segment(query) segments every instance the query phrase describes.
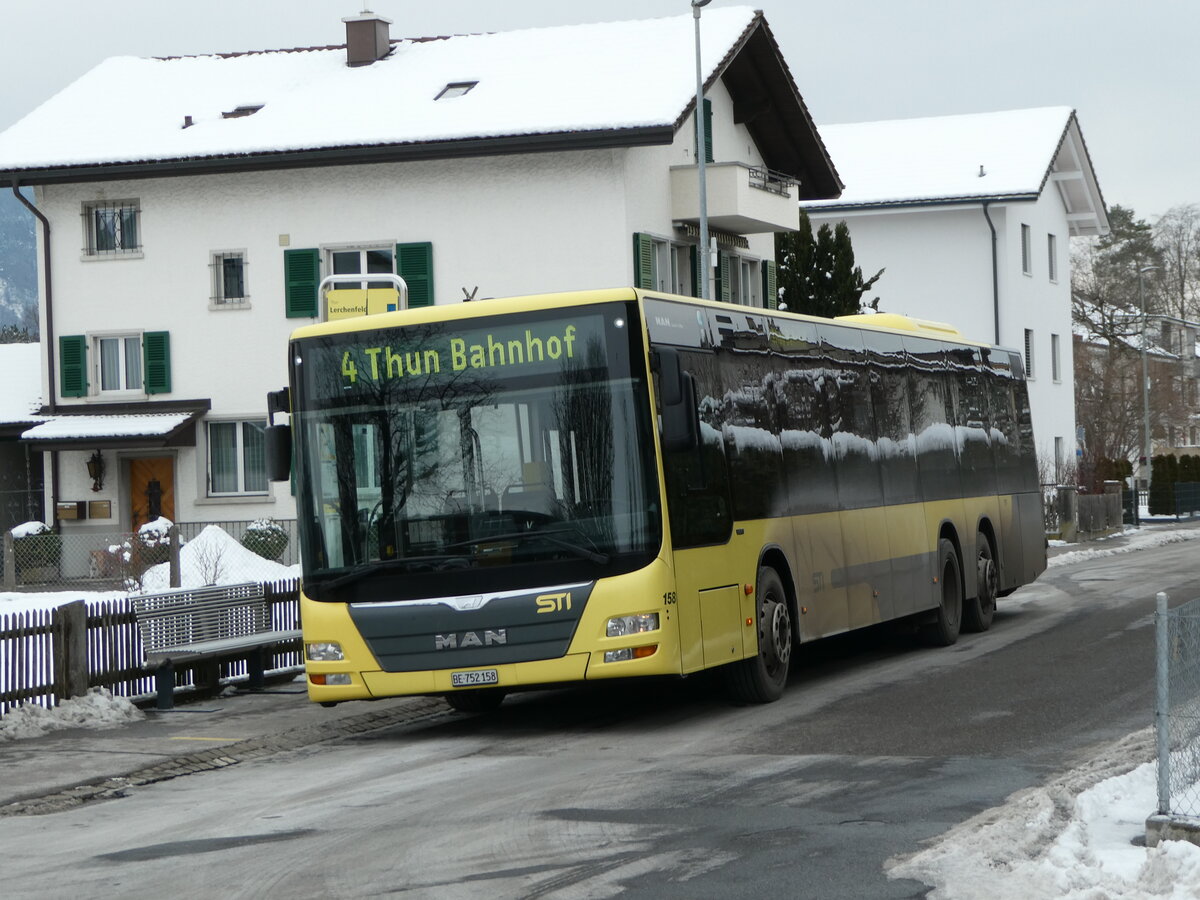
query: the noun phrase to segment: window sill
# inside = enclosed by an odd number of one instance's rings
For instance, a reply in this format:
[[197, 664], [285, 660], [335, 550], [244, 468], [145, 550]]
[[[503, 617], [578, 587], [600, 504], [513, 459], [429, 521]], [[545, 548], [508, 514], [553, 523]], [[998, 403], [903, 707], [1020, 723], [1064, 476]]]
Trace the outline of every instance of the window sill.
[[237, 494], [210, 496], [198, 498], [193, 502], [198, 506], [207, 506], [229, 504], [242, 505], [267, 503], [273, 505], [276, 501], [272, 494]]
[[123, 252], [107, 252], [90, 254], [86, 253], [81, 254], [81, 261], [86, 262], [93, 262], [117, 260], [121, 260], [144, 259], [144, 254], [142, 250], [137, 251]]
[[143, 391], [135, 390], [131, 391], [115, 390], [99, 391], [82, 398], [86, 403], [103, 403], [148, 401], [150, 396]]
[[247, 299], [238, 301], [213, 301], [211, 299], [208, 307], [210, 311], [244, 310], [251, 308], [251, 302]]

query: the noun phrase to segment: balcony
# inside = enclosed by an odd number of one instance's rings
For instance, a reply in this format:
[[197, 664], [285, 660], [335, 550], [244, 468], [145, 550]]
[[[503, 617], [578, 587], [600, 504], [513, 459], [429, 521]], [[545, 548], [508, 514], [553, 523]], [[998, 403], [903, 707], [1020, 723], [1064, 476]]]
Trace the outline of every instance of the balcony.
[[[734, 162], [706, 164], [706, 184], [708, 220], [710, 229], [742, 234], [789, 231], [796, 229], [798, 222], [797, 200], [790, 189], [797, 180], [761, 167]], [[670, 169], [672, 217], [676, 222], [697, 223], [699, 218], [698, 166], [676, 166]]]

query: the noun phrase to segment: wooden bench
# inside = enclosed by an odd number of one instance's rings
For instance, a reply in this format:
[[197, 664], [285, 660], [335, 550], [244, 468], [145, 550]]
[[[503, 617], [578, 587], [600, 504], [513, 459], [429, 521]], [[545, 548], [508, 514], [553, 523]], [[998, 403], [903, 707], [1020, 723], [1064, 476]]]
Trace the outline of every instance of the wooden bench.
[[157, 709], [172, 709], [174, 704], [175, 665], [188, 666], [196, 662], [245, 657], [248, 663], [250, 688], [261, 688], [265, 682], [265, 650], [301, 637], [301, 629], [273, 630], [263, 586], [257, 582], [233, 585], [173, 590], [130, 598], [145, 648], [143, 668], [155, 671]]

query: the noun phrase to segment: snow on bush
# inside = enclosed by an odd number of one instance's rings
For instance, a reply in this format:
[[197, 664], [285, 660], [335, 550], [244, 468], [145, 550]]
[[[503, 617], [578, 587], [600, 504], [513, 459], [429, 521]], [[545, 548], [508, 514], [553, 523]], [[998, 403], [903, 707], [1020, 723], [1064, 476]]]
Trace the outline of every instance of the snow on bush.
[[16, 526], [11, 530], [14, 538], [15, 539], [48, 533], [52, 530], [45, 523], [38, 521], [29, 521]]
[[[271, 582], [299, 578], [299, 566], [284, 566], [265, 559], [248, 549], [218, 526], [209, 525], [180, 549], [181, 588], [194, 588], [217, 584], [233, 584], [247, 582]], [[142, 591], [148, 593], [170, 589], [169, 563], [163, 563], [146, 570], [142, 580]]]
[[252, 522], [247, 528], [241, 542], [243, 546], [265, 559], [270, 560], [278, 560], [289, 543], [289, 536], [287, 530], [271, 518], [264, 518]]
[[41, 736], [51, 731], [78, 728], [102, 729], [119, 727], [144, 718], [145, 714], [126, 698], [113, 696], [108, 689], [92, 688], [85, 696], [64, 700], [58, 707], [50, 709], [31, 703], [24, 704], [8, 712], [0, 721], [0, 742]]

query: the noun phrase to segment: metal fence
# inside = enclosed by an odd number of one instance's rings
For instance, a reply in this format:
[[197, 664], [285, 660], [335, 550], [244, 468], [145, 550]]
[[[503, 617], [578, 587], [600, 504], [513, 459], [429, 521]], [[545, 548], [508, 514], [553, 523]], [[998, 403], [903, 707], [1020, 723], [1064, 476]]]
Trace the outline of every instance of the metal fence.
[[[127, 597], [107, 601], [76, 601], [51, 609], [39, 609], [0, 616], [0, 716], [23, 702], [53, 707], [66, 698], [84, 693], [91, 687], [105, 687], [118, 696], [141, 699], [151, 697], [155, 690], [154, 673], [143, 670], [144, 649], [133, 611]], [[292, 581], [264, 585], [272, 630], [299, 628], [299, 582]], [[267, 671], [298, 670], [303, 664], [298, 641], [294, 647], [283, 646], [266, 658]], [[197, 668], [176, 667], [176, 690], [196, 689], [212, 674], [197, 664]], [[225, 682], [247, 676], [246, 660], [234, 659], [220, 663], [218, 681]]]
[[298, 564], [299, 552], [295, 520], [241, 521], [176, 523], [169, 534], [104, 531], [54, 531], [17, 537], [10, 532], [4, 532], [4, 551], [0, 556], [0, 577], [5, 590], [49, 591], [73, 588], [100, 590], [160, 590], [175, 586], [179, 578], [184, 586], [283, 580], [298, 575], [285, 569]]
[[1156, 600], [1156, 709], [1158, 816], [1172, 822], [1183, 819], [1183, 824], [1200, 827], [1200, 598], [1172, 609], [1168, 608], [1168, 596], [1158, 592]]

